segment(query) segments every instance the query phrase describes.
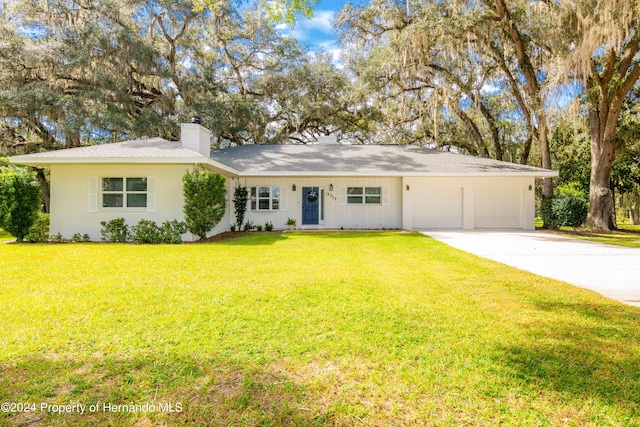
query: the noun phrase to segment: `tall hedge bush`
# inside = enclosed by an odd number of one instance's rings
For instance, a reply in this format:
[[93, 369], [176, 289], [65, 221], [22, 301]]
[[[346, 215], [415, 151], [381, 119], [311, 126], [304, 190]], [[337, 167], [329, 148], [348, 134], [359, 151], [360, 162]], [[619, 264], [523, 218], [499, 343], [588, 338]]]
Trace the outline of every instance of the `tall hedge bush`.
[[192, 233], [199, 236], [203, 242], [206, 238], [207, 232], [217, 225], [221, 220], [224, 215], [226, 207], [226, 194], [225, 179], [222, 175], [202, 170], [197, 170], [192, 173], [188, 172], [183, 176], [184, 208], [185, 220], [188, 230]]
[[41, 196], [41, 191], [39, 183], [34, 172], [28, 171], [27, 169], [10, 165], [0, 169], [0, 226], [17, 238], [17, 241], [23, 241], [29, 232], [29, 230], [38, 217], [42, 205]]
[[588, 197], [579, 187], [575, 182], [558, 188], [555, 195], [551, 197], [543, 199], [540, 212], [546, 228], [558, 228], [563, 226], [567, 226], [575, 228], [584, 224], [587, 218], [588, 212]]

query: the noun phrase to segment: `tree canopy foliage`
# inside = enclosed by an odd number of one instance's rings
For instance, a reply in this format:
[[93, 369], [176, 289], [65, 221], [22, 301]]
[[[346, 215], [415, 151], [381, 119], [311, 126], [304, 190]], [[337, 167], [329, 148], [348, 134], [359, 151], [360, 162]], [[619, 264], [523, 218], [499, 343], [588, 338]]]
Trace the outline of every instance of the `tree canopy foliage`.
[[[259, 0], [257, 4], [261, 10], [265, 10], [268, 21], [272, 23], [284, 22], [290, 25], [294, 24], [295, 20], [302, 17], [310, 18], [313, 14], [313, 7], [319, 0]], [[229, 0], [194, 0], [194, 11], [201, 12], [207, 9], [217, 11], [229, 5]]]
[[338, 72], [327, 56], [311, 54], [289, 37], [280, 36], [256, 11], [235, 9], [229, 4], [197, 13], [190, 1], [115, 1], [88, 1], [14, 2], [4, 7], [0, 20], [0, 104], [2, 153], [9, 154], [31, 152], [150, 136], [178, 139], [179, 124], [197, 113], [214, 133], [216, 144], [272, 143], [293, 140], [308, 140], [332, 124], [339, 124], [347, 107], [340, 99], [348, 84], [346, 77]]

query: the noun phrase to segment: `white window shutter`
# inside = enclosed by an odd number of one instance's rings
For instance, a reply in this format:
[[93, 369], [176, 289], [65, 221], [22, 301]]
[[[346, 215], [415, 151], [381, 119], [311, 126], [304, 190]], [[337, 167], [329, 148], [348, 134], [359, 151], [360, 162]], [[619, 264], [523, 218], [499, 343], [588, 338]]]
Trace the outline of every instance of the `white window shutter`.
[[[254, 187], [248, 187], [249, 194], [248, 195], [248, 205], [247, 210], [249, 210], [253, 211], [257, 210], [258, 203], [257, 202], [257, 187], [253, 186]], [[253, 201], [252, 197], [254, 197]]]
[[341, 187], [340, 190], [339, 201], [340, 205], [346, 205], [347, 203], [347, 188], [345, 187]]
[[156, 212], [156, 177], [147, 177], [147, 212]]
[[98, 212], [98, 176], [89, 176], [88, 189], [88, 212]]
[[285, 187], [280, 187], [280, 191], [279, 210], [282, 211], [286, 211], [287, 209], [287, 188]]
[[382, 195], [381, 199], [383, 207], [384, 206], [388, 206], [389, 204], [389, 188], [387, 187], [383, 187], [382, 190]]

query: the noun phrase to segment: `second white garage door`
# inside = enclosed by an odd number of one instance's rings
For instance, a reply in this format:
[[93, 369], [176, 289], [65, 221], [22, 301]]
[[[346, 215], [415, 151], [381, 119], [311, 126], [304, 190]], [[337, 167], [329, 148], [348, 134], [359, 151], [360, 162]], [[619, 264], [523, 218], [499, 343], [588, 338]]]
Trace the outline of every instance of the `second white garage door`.
[[416, 187], [412, 188], [413, 206], [413, 228], [419, 229], [430, 228], [462, 228], [462, 213], [463, 199], [461, 187], [438, 188], [434, 187]]
[[474, 199], [474, 228], [492, 228], [515, 229], [523, 228], [523, 190], [520, 188], [476, 188]]

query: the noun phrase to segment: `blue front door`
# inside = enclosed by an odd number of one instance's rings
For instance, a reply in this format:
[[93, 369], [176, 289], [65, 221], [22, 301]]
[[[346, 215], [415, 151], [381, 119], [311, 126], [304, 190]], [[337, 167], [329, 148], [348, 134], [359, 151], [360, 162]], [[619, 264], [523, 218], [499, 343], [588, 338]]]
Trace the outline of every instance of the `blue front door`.
[[302, 225], [315, 225], [319, 224], [319, 214], [320, 196], [319, 187], [303, 187], [302, 192]]

